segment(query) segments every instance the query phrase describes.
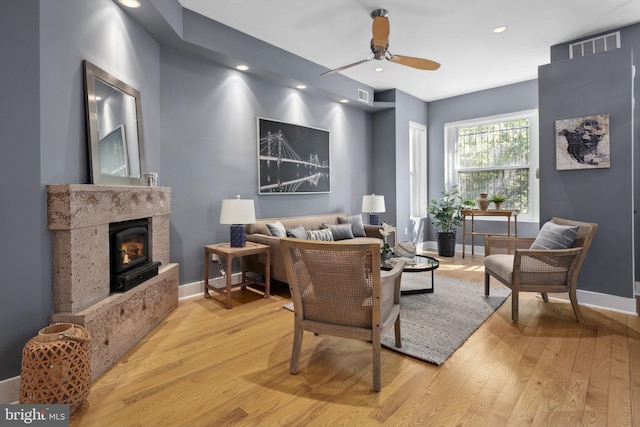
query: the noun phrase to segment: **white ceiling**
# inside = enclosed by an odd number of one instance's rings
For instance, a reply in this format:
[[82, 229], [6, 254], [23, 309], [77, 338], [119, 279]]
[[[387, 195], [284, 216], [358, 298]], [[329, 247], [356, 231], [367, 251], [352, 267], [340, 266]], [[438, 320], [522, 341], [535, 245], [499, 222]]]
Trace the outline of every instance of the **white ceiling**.
[[[537, 78], [537, 66], [550, 63], [550, 46], [635, 23], [640, 22], [640, 0], [450, 0], [444, 1], [406, 0], [179, 0], [184, 7], [323, 66], [332, 69], [367, 58], [370, 53], [371, 25], [370, 11], [380, 8], [388, 9], [391, 29], [388, 48], [391, 53], [434, 60], [443, 64], [438, 71], [422, 71], [386, 61], [372, 61], [346, 70], [341, 73], [378, 90], [396, 88], [424, 100], [429, 101]], [[491, 30], [498, 26], [508, 26], [507, 31], [496, 35]], [[374, 72], [373, 67], [384, 66], [384, 72]]]

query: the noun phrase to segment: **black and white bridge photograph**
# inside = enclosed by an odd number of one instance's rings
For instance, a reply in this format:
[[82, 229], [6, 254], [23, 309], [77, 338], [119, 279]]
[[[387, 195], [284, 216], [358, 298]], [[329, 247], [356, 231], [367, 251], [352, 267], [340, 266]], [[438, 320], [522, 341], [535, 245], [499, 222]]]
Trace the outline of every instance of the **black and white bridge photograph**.
[[262, 118], [258, 118], [259, 182], [259, 194], [290, 193], [323, 193], [330, 192], [330, 160], [329, 131], [320, 129], [296, 125]]

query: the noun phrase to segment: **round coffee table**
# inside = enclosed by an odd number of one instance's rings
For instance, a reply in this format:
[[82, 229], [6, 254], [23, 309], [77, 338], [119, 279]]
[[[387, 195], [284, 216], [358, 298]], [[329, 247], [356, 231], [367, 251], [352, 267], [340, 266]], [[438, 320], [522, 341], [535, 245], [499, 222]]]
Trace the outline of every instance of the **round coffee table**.
[[388, 271], [392, 269], [399, 260], [404, 260], [405, 264], [403, 268], [403, 272], [422, 272], [431, 271], [431, 288], [423, 288], [401, 290], [401, 295], [406, 295], [426, 293], [430, 293], [434, 292], [434, 272], [439, 266], [439, 261], [436, 259], [428, 256], [416, 255], [412, 258], [407, 258], [393, 257], [389, 260], [381, 264], [381, 269]]

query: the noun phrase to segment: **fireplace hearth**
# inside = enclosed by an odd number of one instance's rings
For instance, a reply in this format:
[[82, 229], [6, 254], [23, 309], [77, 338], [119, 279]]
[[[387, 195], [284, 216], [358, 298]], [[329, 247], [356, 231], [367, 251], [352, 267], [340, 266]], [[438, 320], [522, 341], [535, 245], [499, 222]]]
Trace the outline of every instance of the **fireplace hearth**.
[[[165, 187], [131, 186], [110, 186], [78, 184], [47, 185], [47, 224], [52, 236], [53, 274], [53, 311], [49, 322], [58, 323], [74, 323], [85, 327], [92, 334], [89, 345], [91, 372], [94, 380], [116, 362], [178, 306], [178, 281], [179, 265], [169, 261], [169, 221], [172, 189]], [[117, 272], [127, 276], [123, 287], [130, 290], [123, 292], [112, 292], [110, 284], [112, 271], [110, 241], [110, 224], [142, 220], [145, 224], [146, 241], [140, 241], [137, 225], [129, 226], [133, 233], [123, 233], [120, 254], [124, 269]], [[148, 262], [157, 263], [150, 279], [144, 277], [148, 272], [137, 271]], [[122, 244], [127, 252], [125, 257], [122, 253]]]

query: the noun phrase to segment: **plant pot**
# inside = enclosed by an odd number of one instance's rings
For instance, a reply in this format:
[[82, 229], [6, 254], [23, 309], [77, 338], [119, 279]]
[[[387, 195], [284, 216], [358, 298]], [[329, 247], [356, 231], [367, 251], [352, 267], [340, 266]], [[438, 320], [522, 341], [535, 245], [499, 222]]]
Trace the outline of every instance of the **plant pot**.
[[448, 257], [453, 257], [455, 253], [456, 237], [456, 232], [437, 232], [437, 239], [438, 255]]
[[502, 203], [504, 202], [494, 202], [495, 208], [497, 211], [501, 211], [502, 209]]

